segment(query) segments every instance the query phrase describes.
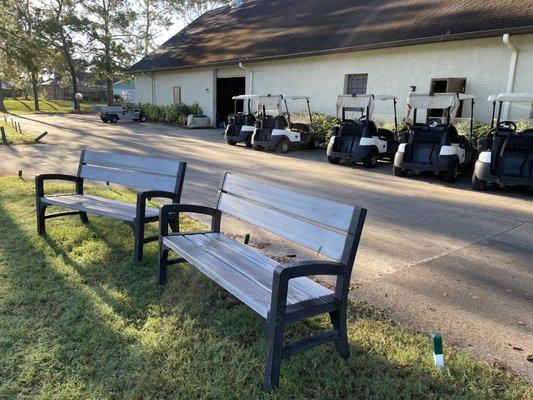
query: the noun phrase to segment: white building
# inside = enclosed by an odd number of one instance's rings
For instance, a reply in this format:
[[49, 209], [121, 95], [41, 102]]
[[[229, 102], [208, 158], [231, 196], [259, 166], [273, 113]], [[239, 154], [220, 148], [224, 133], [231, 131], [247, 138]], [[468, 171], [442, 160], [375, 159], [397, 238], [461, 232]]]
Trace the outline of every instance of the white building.
[[[426, 92], [465, 91], [478, 97], [475, 119], [489, 122], [492, 106], [485, 101], [489, 95], [509, 91], [533, 91], [533, 6], [512, 0], [453, 0], [437, 2], [430, 0], [379, 0], [368, 2], [360, 0], [243, 0], [205, 14], [130, 69], [135, 78], [137, 102], [161, 105], [197, 102], [211, 121], [223, 121], [232, 110], [231, 96], [246, 93], [287, 93], [311, 96], [313, 111], [334, 115], [336, 98], [340, 93], [358, 93], [393, 94], [399, 97], [398, 109], [400, 118], [405, 114], [405, 99], [410, 91]], [[521, 105], [510, 109], [511, 118], [532, 118], [532, 107]]]

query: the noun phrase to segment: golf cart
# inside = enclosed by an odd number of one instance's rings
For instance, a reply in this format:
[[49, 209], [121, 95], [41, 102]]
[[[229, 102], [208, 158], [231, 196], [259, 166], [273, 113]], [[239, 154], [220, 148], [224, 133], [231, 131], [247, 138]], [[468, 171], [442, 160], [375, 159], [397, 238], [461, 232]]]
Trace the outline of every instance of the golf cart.
[[[257, 95], [242, 95], [233, 97], [235, 110], [235, 114], [228, 116], [228, 123], [225, 132], [225, 138], [227, 143], [231, 145], [235, 145], [238, 143], [244, 142], [247, 147], [252, 147], [252, 136], [254, 132], [256, 119], [251, 107], [252, 103], [257, 101], [258, 97]], [[238, 112], [238, 105], [239, 101], [243, 101], [243, 112]], [[247, 111], [245, 114], [245, 107]]]
[[[454, 182], [461, 172], [468, 168], [472, 162], [472, 150], [467, 138], [459, 134], [453, 123], [462, 101], [470, 100], [471, 106], [470, 135], [473, 129], [473, 116], [475, 97], [470, 95], [451, 93], [437, 93], [433, 94], [411, 93], [408, 99], [407, 119], [413, 110], [413, 120], [409, 127], [407, 132], [400, 133], [399, 138], [400, 143], [394, 159], [393, 172], [395, 176], [406, 176], [408, 171], [423, 172], [432, 172], [438, 174], [447, 182]], [[443, 117], [428, 117], [425, 123], [417, 123], [417, 115], [419, 109], [432, 110], [442, 110]]]
[[116, 123], [120, 120], [132, 120], [138, 122], [146, 122], [146, 117], [143, 112], [139, 109], [134, 109], [127, 105], [114, 105], [112, 106], [100, 107], [100, 117], [103, 122], [107, 122]]
[[[480, 140], [479, 145], [480, 154], [476, 163], [472, 179], [472, 189], [480, 191], [486, 189], [487, 184], [496, 184], [500, 186], [511, 185], [521, 185], [533, 187], [533, 129], [528, 129], [518, 132], [516, 123], [509, 120], [501, 121], [503, 103], [533, 103], [533, 93], [508, 93], [489, 97], [489, 101], [493, 101], [493, 108], [492, 129], [486, 138]], [[498, 102], [498, 116], [494, 125], [494, 118]]]
[[[253, 148], [257, 150], [275, 150], [279, 153], [285, 153], [292, 149], [299, 148], [314, 149], [319, 146], [319, 140], [313, 130], [309, 98], [305, 96], [281, 95], [267, 95], [258, 97], [258, 105], [259, 109], [255, 132], [252, 139]], [[290, 114], [288, 104], [289, 103], [306, 102], [306, 112], [301, 114], [296, 113]]]
[[[364, 167], [373, 168], [377, 166], [378, 160], [387, 158], [391, 161], [398, 147], [397, 137], [397, 124], [396, 101], [396, 96], [364, 94], [357, 95], [339, 95], [337, 102], [337, 118], [341, 120], [340, 125], [335, 126], [332, 130], [332, 134], [327, 149], [328, 161], [333, 164], [337, 164], [341, 161], [363, 162]], [[393, 100], [394, 109], [395, 133], [386, 129], [378, 128], [372, 119], [376, 99], [377, 101]], [[356, 112], [361, 111], [361, 116], [356, 120], [347, 118], [347, 112]]]

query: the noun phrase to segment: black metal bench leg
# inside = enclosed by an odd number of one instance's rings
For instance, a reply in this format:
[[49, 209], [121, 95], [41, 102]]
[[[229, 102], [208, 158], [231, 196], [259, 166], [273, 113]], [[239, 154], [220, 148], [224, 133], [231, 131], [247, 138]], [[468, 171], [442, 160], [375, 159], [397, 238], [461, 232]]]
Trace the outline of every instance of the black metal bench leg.
[[285, 326], [281, 323], [271, 323], [268, 328], [267, 339], [267, 355], [265, 369], [264, 381], [262, 386], [263, 390], [270, 390], [278, 387], [279, 385], [280, 370], [282, 358], [284, 331]]
[[145, 226], [144, 221], [135, 220], [134, 229], [135, 242], [134, 247], [134, 257], [136, 261], [141, 261], [143, 258], [144, 236]]
[[43, 236], [45, 233], [45, 213], [47, 206], [41, 204], [39, 200], [37, 203], [37, 231], [38, 235]]
[[89, 223], [89, 219], [88, 218], [87, 213], [83, 212], [80, 212], [80, 218], [82, 223], [85, 224]]
[[335, 342], [335, 347], [337, 352], [345, 359], [350, 357], [349, 347], [348, 340], [346, 318], [346, 313], [341, 311], [330, 312], [330, 318], [333, 325], [334, 329], [338, 331], [339, 337]]
[[167, 282], [167, 274], [168, 258], [169, 250], [165, 249], [160, 246], [158, 262], [158, 285], [160, 286], [164, 286]]

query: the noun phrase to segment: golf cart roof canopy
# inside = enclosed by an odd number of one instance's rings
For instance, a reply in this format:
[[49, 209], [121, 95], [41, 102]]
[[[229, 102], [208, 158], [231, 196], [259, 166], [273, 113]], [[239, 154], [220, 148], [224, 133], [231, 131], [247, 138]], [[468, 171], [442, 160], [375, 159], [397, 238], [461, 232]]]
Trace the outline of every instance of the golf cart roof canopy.
[[460, 100], [469, 100], [473, 101], [476, 97], [472, 95], [451, 93], [436, 93], [432, 94], [420, 93], [410, 93], [407, 102], [407, 118], [409, 118], [411, 111], [415, 109], [449, 109], [449, 115], [452, 124], [454, 120], [460, 105]]
[[498, 97], [498, 95], [490, 95], [487, 99], [488, 102], [493, 102], [497, 101]]
[[397, 100], [397, 97], [392, 95], [385, 95], [363, 94], [358, 94], [356, 95], [339, 95], [337, 101], [337, 117], [341, 118], [343, 108], [344, 109], [355, 109], [368, 108], [368, 114], [367, 118], [371, 119], [375, 106], [375, 101]]
[[308, 100], [311, 98], [307, 96], [293, 95], [282, 95], [282, 98], [286, 100]]
[[261, 96], [253, 94], [248, 94], [250, 95], [241, 95], [235, 96], [231, 99], [236, 100], [254, 100], [259, 98]]
[[533, 93], [502, 93], [497, 96], [497, 101], [504, 102], [520, 102], [533, 103]]
[[374, 95], [370, 94], [358, 94], [356, 95], [339, 95], [337, 101], [337, 117], [342, 119], [342, 113], [343, 109], [355, 109], [368, 108], [368, 113], [367, 117], [370, 121], [374, 108]]

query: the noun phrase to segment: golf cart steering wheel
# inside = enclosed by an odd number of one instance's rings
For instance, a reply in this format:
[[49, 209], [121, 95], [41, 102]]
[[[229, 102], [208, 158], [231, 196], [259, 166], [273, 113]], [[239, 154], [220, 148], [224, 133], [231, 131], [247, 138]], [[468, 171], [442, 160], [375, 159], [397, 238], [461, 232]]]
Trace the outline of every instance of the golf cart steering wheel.
[[358, 120], [358, 124], [359, 123], [367, 122], [368, 120], [367, 116], [365, 115], [361, 116]]
[[509, 131], [515, 132], [517, 129], [517, 124], [512, 121], [501, 121], [498, 126], [498, 130]]

